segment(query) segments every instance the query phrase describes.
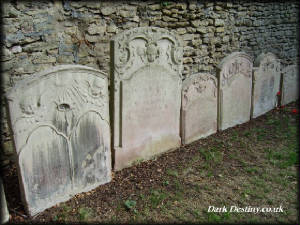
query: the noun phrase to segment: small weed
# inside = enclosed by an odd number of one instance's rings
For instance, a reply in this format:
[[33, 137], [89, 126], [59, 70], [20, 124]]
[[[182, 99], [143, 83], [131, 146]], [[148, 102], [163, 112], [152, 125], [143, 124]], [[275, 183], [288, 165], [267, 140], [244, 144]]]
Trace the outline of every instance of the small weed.
[[132, 211], [136, 212], [135, 205], [136, 207], [136, 201], [128, 199], [128, 200], [125, 201], [124, 204], [127, 210], [134, 210]]
[[174, 182], [176, 190], [181, 191], [185, 190], [184, 189], [184, 188], [181, 182], [180, 182], [177, 178]]
[[139, 196], [141, 200], [144, 200], [145, 199], [145, 195], [144, 194], [140, 194]]
[[218, 163], [223, 160], [223, 156], [222, 152], [220, 152], [217, 148], [213, 148], [213, 147], [209, 150], [205, 150], [201, 149], [199, 150], [202, 155], [206, 161], [206, 162], [213, 163]]
[[199, 219], [197, 220], [201, 219], [201, 212], [200, 214], [199, 210], [193, 210], [192, 213], [196, 219]]
[[169, 181], [167, 180], [165, 181], [163, 181], [163, 186], [168, 186], [169, 185]]
[[68, 213], [71, 211], [71, 207], [64, 204], [63, 206], [62, 204], [62, 212], [59, 213], [53, 217], [53, 221], [65, 221], [66, 218]]
[[153, 208], [157, 208], [162, 202], [164, 200], [169, 196], [165, 193], [159, 190], [153, 190], [151, 193], [150, 197], [150, 201]]
[[171, 176], [178, 177], [179, 175], [177, 171], [175, 170], [167, 169], [167, 174]]
[[173, 200], [178, 201], [182, 201], [184, 198], [184, 193], [179, 191], [176, 191], [172, 197]]
[[207, 212], [207, 215], [208, 223], [221, 222], [222, 220], [221, 216], [220, 216], [217, 214], [213, 212]]
[[245, 169], [247, 173], [254, 174], [258, 173], [258, 169], [255, 167], [246, 167]]
[[79, 208], [78, 212], [79, 214], [79, 219], [80, 221], [84, 221], [88, 220], [91, 216], [92, 218], [93, 213], [93, 210], [92, 209], [87, 207], [82, 207], [84, 208]]

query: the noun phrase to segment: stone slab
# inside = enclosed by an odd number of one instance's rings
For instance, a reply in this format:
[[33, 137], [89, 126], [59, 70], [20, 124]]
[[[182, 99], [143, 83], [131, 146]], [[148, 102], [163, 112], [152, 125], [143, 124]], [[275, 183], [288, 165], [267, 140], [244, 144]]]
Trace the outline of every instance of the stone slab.
[[245, 53], [241, 52], [234, 52], [223, 59], [218, 66], [219, 92], [219, 98], [218, 102], [219, 106], [218, 111], [218, 130], [224, 130], [233, 126], [244, 123], [250, 120], [251, 104], [252, 80], [252, 73], [253, 61], [251, 57]]
[[210, 135], [217, 132], [217, 127], [217, 91], [218, 86], [216, 77], [212, 75], [204, 73], [200, 73], [198, 74], [194, 74], [185, 79], [183, 83], [182, 98], [181, 125], [181, 135], [183, 144], [187, 144]]
[[274, 54], [270, 53], [261, 53], [257, 58], [254, 63], [253, 74], [253, 85], [252, 108], [251, 117], [255, 118], [266, 113], [276, 107], [277, 103], [277, 94], [280, 89], [280, 75], [281, 77], [280, 63]]
[[9, 212], [7, 206], [6, 198], [5, 195], [4, 188], [1, 176], [0, 179], [0, 208], [1, 206], [0, 211], [0, 224], [4, 224], [8, 222], [9, 220]]
[[296, 65], [289, 65], [285, 67], [284, 67], [282, 71], [283, 80], [282, 82], [281, 101], [281, 105], [285, 105], [297, 100], [299, 97], [299, 67]]
[[113, 136], [115, 163], [114, 167], [116, 171], [129, 166], [135, 163], [146, 160], [160, 153], [179, 147], [181, 143], [180, 132], [180, 117], [181, 95], [182, 79], [181, 75], [182, 69], [182, 57], [183, 53], [182, 42], [178, 37], [166, 30], [161, 28], [145, 27], [139, 27], [117, 34], [111, 44], [113, 61], [111, 70], [112, 72], [112, 85], [114, 92], [112, 92], [113, 106], [112, 116], [114, 125]]
[[29, 214], [34, 215], [60, 202], [68, 200], [75, 194], [88, 191], [111, 180], [110, 126], [109, 120], [108, 87], [108, 77], [100, 71], [85, 66], [63, 65], [33, 75], [17, 82], [7, 95], [11, 125], [18, 159], [19, 177], [23, 201]]

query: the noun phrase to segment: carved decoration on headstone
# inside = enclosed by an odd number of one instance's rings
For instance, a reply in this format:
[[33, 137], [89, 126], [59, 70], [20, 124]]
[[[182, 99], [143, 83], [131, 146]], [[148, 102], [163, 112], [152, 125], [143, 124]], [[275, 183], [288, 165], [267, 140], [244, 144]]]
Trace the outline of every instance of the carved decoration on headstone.
[[250, 119], [251, 102], [252, 82], [252, 66], [253, 68], [252, 58], [248, 55], [242, 52], [235, 52], [224, 58], [218, 66], [219, 92], [219, 98], [218, 102], [219, 106], [218, 111], [218, 130], [224, 130], [230, 127], [246, 122]]
[[261, 53], [257, 58], [254, 63], [253, 76], [253, 82], [252, 105], [252, 118], [255, 118], [273, 109], [277, 104], [277, 93], [280, 88], [280, 63], [274, 54], [270, 53]]
[[282, 84], [282, 88], [281, 105], [285, 105], [292, 102], [297, 100], [299, 97], [299, 66], [297, 65], [289, 65], [285, 67], [284, 67], [282, 71], [283, 80]]
[[199, 139], [207, 136], [216, 132], [217, 130], [217, 78], [209, 74], [201, 73], [199, 74], [194, 74], [185, 79], [183, 83], [182, 94], [181, 129], [182, 144], [187, 144]]
[[115, 159], [115, 169], [119, 170], [132, 164], [137, 161], [145, 160], [157, 154], [180, 146], [179, 124], [180, 124], [181, 87], [182, 83], [181, 78], [183, 49], [182, 44], [178, 37], [166, 30], [161, 28], [147, 27], [141, 27], [126, 31], [117, 35], [112, 42], [113, 50], [112, 78], [113, 96], [113, 119], [114, 123], [113, 136]]
[[20, 81], [11, 89], [7, 95], [11, 123], [17, 155], [22, 196], [29, 214], [33, 215], [60, 202], [67, 200], [74, 194], [90, 190], [111, 180], [110, 134], [108, 100], [108, 77], [100, 71], [85, 66], [65, 65], [55, 67]]

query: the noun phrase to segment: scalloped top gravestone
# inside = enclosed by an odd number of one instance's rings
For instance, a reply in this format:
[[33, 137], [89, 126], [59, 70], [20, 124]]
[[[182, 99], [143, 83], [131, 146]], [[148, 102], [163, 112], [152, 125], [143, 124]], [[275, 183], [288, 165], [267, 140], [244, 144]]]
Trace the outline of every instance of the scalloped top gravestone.
[[187, 144], [204, 137], [206, 137], [211, 134], [216, 133], [217, 129], [217, 78], [209, 74], [201, 73], [199, 74], [194, 74], [184, 80], [183, 84], [182, 97], [182, 115], [181, 126], [182, 140], [183, 144]]
[[296, 65], [289, 65], [285, 67], [284, 67], [282, 71], [283, 77], [282, 88], [281, 105], [285, 105], [292, 102], [297, 100], [299, 97], [299, 67]]
[[110, 132], [108, 98], [108, 79], [102, 72], [85, 66], [66, 65], [55, 67], [20, 81], [11, 89], [7, 96], [11, 123], [18, 160], [19, 177], [23, 201], [29, 214], [34, 215], [60, 202], [67, 200], [76, 193], [88, 191], [111, 180]]
[[274, 54], [270, 53], [261, 53], [257, 58], [254, 63], [253, 74], [253, 80], [252, 113], [252, 118], [255, 118], [271, 110], [276, 107], [277, 101], [277, 93], [280, 88], [280, 63]]
[[182, 44], [178, 37], [163, 28], [143, 27], [128, 30], [117, 35], [112, 42], [112, 48], [113, 60], [112, 71], [113, 81], [112, 85], [114, 89], [113, 96], [113, 117], [114, 125], [113, 136], [115, 159], [115, 169], [119, 170], [163, 152], [179, 147], [181, 142], [180, 135], [180, 117], [181, 95], [182, 77], [181, 79], [183, 49]]
[[218, 66], [219, 92], [219, 97], [218, 130], [224, 130], [235, 125], [244, 123], [250, 120], [251, 101], [252, 83], [252, 69], [253, 65], [252, 60], [250, 56], [242, 52], [235, 52], [224, 58]]

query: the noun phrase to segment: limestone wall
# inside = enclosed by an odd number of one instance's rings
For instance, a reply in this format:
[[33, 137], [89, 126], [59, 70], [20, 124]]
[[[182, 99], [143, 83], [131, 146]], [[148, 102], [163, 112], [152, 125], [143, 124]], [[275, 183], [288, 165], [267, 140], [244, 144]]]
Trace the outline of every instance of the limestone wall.
[[[184, 41], [184, 64], [183, 77], [199, 72], [207, 72], [215, 75], [216, 67], [224, 57], [235, 51], [244, 51], [255, 58], [262, 52], [272, 52], [286, 64], [297, 61], [299, 45], [299, 19], [298, 15], [299, 7], [299, 1], [286, 1], [269, 3], [241, 1], [229, 2], [201, 1], [181, 1], [177, 2], [165, 1], [148, 1], [144, 3], [137, 1], [120, 2], [110, 1], [55, 1], [3, 1], [2, 6], [2, 41], [1, 68], [3, 91], [17, 80], [58, 64], [78, 64], [93, 67], [109, 73], [109, 41], [118, 33], [129, 28], [149, 26], [161, 27], [177, 32]], [[5, 112], [3, 108], [2, 125], [2, 138], [4, 142], [6, 155], [12, 149]]]

